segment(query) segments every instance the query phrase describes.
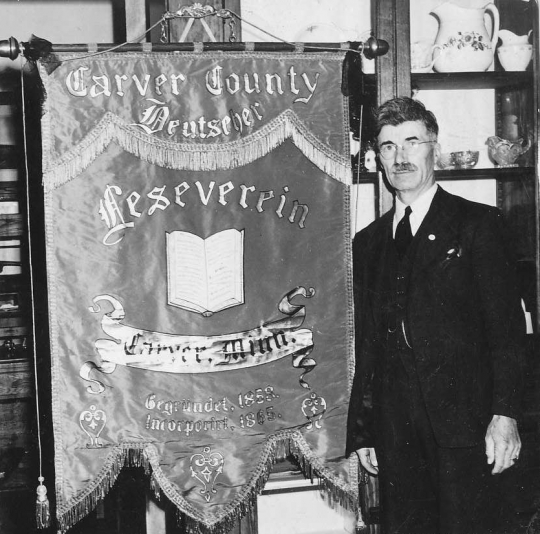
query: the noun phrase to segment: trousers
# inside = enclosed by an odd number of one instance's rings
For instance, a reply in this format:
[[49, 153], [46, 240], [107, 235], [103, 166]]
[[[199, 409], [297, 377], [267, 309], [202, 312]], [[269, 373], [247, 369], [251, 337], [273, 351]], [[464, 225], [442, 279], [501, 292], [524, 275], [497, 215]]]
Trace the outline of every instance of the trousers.
[[411, 349], [401, 347], [392, 352], [384, 368], [380, 393], [374, 399], [374, 410], [377, 429], [376, 451], [379, 463], [379, 477], [382, 529], [384, 534], [479, 534], [495, 532], [489, 525], [489, 507], [491, 491], [491, 466], [487, 465], [483, 439], [477, 446], [462, 448], [445, 448], [437, 445], [422, 396]]

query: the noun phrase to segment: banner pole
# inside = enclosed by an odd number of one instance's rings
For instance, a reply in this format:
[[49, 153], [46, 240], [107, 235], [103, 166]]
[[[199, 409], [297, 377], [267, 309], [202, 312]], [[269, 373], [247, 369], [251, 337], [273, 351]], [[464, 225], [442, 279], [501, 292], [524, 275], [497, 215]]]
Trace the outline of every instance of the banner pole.
[[[272, 42], [206, 42], [196, 43], [192, 42], [182, 43], [126, 43], [121, 45], [109, 44], [51, 44], [50, 53], [75, 53], [106, 52], [112, 48], [117, 52], [168, 52], [197, 51], [201, 52], [210, 51], [289, 52], [304, 53], [343, 50], [356, 50], [363, 54], [368, 60], [386, 54], [388, 50], [388, 42], [372, 37], [365, 41], [356, 41], [337, 43], [294, 43]], [[11, 37], [6, 40], [0, 40], [0, 57], [5, 57], [15, 60], [21, 53], [26, 54], [32, 43], [19, 43], [15, 38]]]

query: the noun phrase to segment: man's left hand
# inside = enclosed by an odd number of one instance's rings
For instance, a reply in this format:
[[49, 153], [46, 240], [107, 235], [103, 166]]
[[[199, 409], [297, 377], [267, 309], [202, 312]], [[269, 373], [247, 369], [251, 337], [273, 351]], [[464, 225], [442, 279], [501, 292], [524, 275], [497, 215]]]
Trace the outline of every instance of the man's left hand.
[[521, 450], [521, 443], [516, 420], [509, 417], [498, 415], [494, 415], [489, 425], [485, 436], [487, 463], [494, 464], [491, 474], [497, 474], [502, 472], [513, 465], [518, 458]]

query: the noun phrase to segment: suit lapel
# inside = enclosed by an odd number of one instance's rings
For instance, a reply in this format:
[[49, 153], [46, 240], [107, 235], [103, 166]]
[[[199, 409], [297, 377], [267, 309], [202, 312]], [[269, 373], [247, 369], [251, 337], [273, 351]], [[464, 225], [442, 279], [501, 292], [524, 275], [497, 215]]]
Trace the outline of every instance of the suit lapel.
[[415, 237], [416, 250], [412, 268], [411, 279], [416, 278], [435, 261], [444, 261], [450, 246], [457, 244], [459, 232], [458, 228], [460, 219], [458, 207], [450, 195], [439, 187], [430, 208]]
[[389, 286], [389, 273], [392, 272], [396, 261], [396, 255], [392, 233], [392, 229], [394, 208], [380, 218], [380, 225], [374, 235], [373, 240], [369, 247], [369, 260], [367, 264], [370, 270], [369, 279], [373, 282], [370, 284], [372, 289], [371, 296], [374, 310], [380, 310], [384, 307], [385, 291], [387, 291]]

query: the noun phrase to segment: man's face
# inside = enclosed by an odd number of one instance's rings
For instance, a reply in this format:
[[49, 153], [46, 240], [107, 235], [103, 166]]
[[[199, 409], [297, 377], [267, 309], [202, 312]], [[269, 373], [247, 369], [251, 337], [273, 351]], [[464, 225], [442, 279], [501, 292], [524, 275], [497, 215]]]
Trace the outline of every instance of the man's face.
[[[436, 141], [434, 135], [429, 133], [423, 123], [419, 121], [408, 121], [395, 126], [389, 125], [383, 126], [378, 137], [378, 145], [381, 150], [386, 145], [397, 144], [397, 149], [390, 159], [384, 159], [380, 153], [379, 159], [385, 171], [387, 179], [396, 192], [398, 198], [408, 204], [412, 202], [433, 185], [435, 181], [434, 171], [435, 161], [439, 154], [441, 148]], [[416, 141], [420, 143], [415, 150], [408, 151], [403, 149], [403, 145], [407, 145], [407, 141]], [[434, 141], [426, 143], [424, 141]]]

